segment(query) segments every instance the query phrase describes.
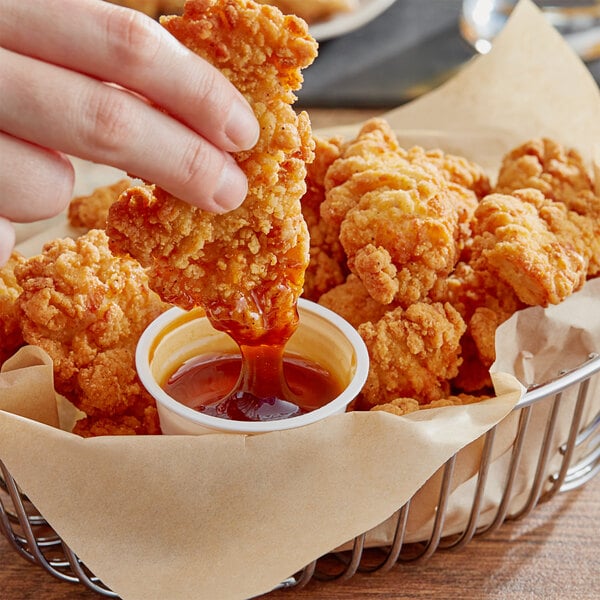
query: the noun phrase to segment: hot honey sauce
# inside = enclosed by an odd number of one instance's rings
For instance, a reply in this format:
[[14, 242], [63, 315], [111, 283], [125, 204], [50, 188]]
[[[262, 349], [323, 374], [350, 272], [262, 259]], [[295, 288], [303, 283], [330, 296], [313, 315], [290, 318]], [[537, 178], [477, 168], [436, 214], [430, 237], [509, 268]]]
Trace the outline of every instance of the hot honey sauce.
[[343, 391], [343, 385], [324, 368], [300, 356], [281, 354], [279, 348], [271, 346], [244, 348], [246, 361], [242, 360], [242, 354], [209, 354], [196, 357], [188, 361], [169, 377], [163, 387], [168, 394], [181, 403], [205, 414], [222, 418], [245, 421], [264, 421], [294, 417], [316, 409], [331, 401]]

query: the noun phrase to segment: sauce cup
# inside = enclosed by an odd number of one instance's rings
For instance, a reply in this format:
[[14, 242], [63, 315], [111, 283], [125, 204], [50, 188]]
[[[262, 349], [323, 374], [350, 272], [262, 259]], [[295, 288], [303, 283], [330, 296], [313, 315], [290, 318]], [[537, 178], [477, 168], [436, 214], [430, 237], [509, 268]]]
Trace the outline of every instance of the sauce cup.
[[234, 353], [239, 350], [235, 343], [227, 334], [215, 330], [201, 311], [172, 308], [153, 321], [140, 337], [136, 352], [136, 366], [141, 382], [156, 402], [163, 434], [195, 435], [220, 432], [254, 434], [300, 427], [346, 411], [349, 404], [359, 393], [366, 380], [369, 368], [369, 356], [363, 340], [350, 324], [334, 312], [308, 300], [300, 299], [298, 304], [299, 326], [286, 345], [286, 351], [316, 363], [327, 370], [343, 384], [343, 391], [335, 398], [323, 406], [299, 416], [279, 420], [261, 421], [237, 421], [206, 415], [179, 402], [166, 393], [161, 386], [179, 367], [192, 358], [215, 352]]

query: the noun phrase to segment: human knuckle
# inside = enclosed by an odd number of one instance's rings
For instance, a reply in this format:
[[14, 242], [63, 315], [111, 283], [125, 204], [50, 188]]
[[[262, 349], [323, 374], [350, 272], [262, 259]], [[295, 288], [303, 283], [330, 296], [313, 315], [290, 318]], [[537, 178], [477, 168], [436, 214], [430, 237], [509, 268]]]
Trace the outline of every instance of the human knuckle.
[[107, 22], [107, 36], [109, 47], [114, 55], [114, 59], [120, 66], [132, 69], [139, 69], [152, 64], [159, 50], [160, 44], [160, 37], [157, 33], [154, 21], [139, 11], [129, 10], [117, 10], [112, 12]]
[[85, 129], [83, 133], [84, 143], [88, 146], [104, 154], [113, 154], [123, 148], [127, 143], [131, 133], [131, 122], [129, 116], [128, 104], [126, 96], [117, 90], [111, 90], [107, 85], [107, 90], [94, 93], [87, 99]]
[[205, 143], [191, 143], [187, 149], [180, 164], [181, 165], [182, 183], [186, 186], [196, 182], [206, 180], [210, 175], [213, 170], [212, 166], [215, 162], [212, 158], [208, 145]]

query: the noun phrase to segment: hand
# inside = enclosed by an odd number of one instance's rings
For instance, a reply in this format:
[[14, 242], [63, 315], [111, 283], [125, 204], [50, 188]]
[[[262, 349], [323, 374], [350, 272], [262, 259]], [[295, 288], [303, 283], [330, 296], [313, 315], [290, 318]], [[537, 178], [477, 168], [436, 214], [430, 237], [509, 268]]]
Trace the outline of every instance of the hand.
[[11, 222], [30, 222], [58, 214], [71, 200], [75, 171], [65, 154], [117, 167], [131, 174], [152, 181], [178, 197], [212, 212], [224, 212], [240, 205], [247, 192], [247, 179], [228, 152], [250, 149], [259, 136], [258, 123], [244, 98], [219, 71], [186, 48], [153, 20], [136, 11], [95, 0], [3, 0], [0, 21], [0, 180], [0, 265], [6, 261], [15, 241]]

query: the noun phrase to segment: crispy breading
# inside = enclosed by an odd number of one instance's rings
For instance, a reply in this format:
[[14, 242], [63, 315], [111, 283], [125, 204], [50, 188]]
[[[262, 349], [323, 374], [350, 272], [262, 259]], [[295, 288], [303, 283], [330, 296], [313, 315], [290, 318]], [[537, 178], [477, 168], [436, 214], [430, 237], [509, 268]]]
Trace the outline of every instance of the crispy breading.
[[397, 302], [406, 306], [425, 297], [438, 278], [448, 275], [452, 271], [469, 231], [468, 224], [478, 199], [474, 190], [462, 185], [462, 181], [477, 189], [484, 189], [485, 174], [469, 164], [437, 151], [427, 152], [420, 148], [402, 149], [388, 123], [381, 119], [371, 119], [364, 124], [355, 139], [345, 145], [339, 158], [330, 165], [325, 178], [325, 199], [321, 205], [321, 216], [332, 232], [339, 231], [339, 238], [346, 254], [348, 267], [360, 278], [373, 298], [383, 304]]
[[343, 143], [341, 137], [334, 137], [327, 139], [315, 136], [315, 157], [313, 162], [307, 165], [306, 186], [306, 191], [301, 201], [302, 213], [307, 224], [310, 237], [310, 261], [305, 274], [305, 278], [303, 296], [316, 302], [321, 295], [334, 287], [343, 283], [348, 274], [345, 254], [338, 239], [338, 231], [330, 226], [320, 215], [320, 207], [325, 198], [325, 177], [330, 166], [340, 155]]
[[390, 308], [389, 305], [384, 305], [378, 302], [371, 297], [364, 286], [361, 281], [357, 276], [350, 274], [345, 282], [333, 288], [324, 294], [319, 299], [319, 304], [336, 312], [356, 328], [361, 324], [368, 321], [375, 322], [379, 321]]
[[84, 196], [79, 196], [72, 199], [68, 208], [68, 219], [70, 224], [74, 227], [79, 227], [89, 229], [105, 229], [109, 210], [112, 205], [119, 197], [132, 183], [130, 179], [124, 178], [110, 185], [98, 187], [90, 195]]
[[152, 186], [132, 188], [111, 208], [108, 227], [112, 248], [119, 253], [129, 253], [148, 267], [152, 286], [166, 300], [185, 308], [203, 305], [214, 326], [234, 332], [238, 342], [248, 344], [268, 343], [271, 338], [287, 338], [297, 325], [296, 301], [301, 292], [309, 256], [308, 231], [301, 212], [300, 200], [305, 191], [305, 164], [313, 159], [313, 143], [308, 117], [304, 112], [297, 116], [291, 105], [302, 80], [300, 70], [311, 63], [316, 54], [316, 43], [308, 33], [305, 23], [294, 16], [284, 16], [277, 9], [248, 0], [191, 0], [186, 3], [184, 17], [167, 17], [160, 22], [182, 43], [220, 69], [250, 102], [261, 126], [260, 139], [253, 149], [236, 155], [237, 161], [248, 177], [249, 192], [242, 206], [226, 214], [216, 215], [191, 206]]
[[16, 267], [24, 262], [24, 257], [14, 250], [8, 261], [4, 266], [0, 268], [0, 367], [24, 342], [21, 332], [17, 304], [18, 299], [21, 293], [22, 289], [17, 280], [14, 271]]
[[358, 327], [359, 333], [366, 343], [370, 358], [369, 374], [361, 395], [361, 403], [368, 407], [390, 402], [399, 397], [411, 397], [424, 404], [448, 396], [450, 391], [449, 380], [456, 376], [461, 361], [460, 352], [460, 339], [466, 329], [466, 325], [458, 312], [449, 304], [417, 302], [406, 309], [399, 307], [389, 311], [376, 323], [366, 322]]
[[[382, 163], [393, 168], [396, 162], [401, 162], [400, 149], [397, 138], [387, 122], [380, 118], [374, 118], [365, 122], [361, 127], [356, 137], [345, 145], [339, 158], [332, 163], [328, 169], [324, 181], [326, 196], [320, 207], [321, 216], [331, 229], [334, 235], [339, 235], [340, 226], [348, 211], [356, 205], [361, 198], [353, 180], [358, 174], [380, 167]], [[377, 180], [371, 180], [376, 190]]]
[[427, 164], [435, 166], [447, 180], [453, 202], [458, 213], [459, 223], [459, 238], [461, 249], [465, 246], [471, 236], [470, 224], [478, 201], [491, 191], [491, 185], [488, 176], [481, 166], [461, 156], [446, 153], [439, 149], [426, 150], [421, 147], [416, 146], [409, 149], [407, 153], [407, 158], [410, 162], [418, 164]]
[[585, 281], [590, 252], [581, 241], [581, 217], [572, 211], [568, 211], [564, 204], [545, 199], [542, 193], [532, 188], [514, 191], [513, 195], [490, 194], [481, 201], [476, 211], [473, 225], [474, 237], [472, 246], [473, 264], [476, 270], [489, 271], [511, 286], [520, 300], [525, 304], [545, 306], [558, 303], [580, 288]]
[[340, 240], [347, 255], [349, 269], [360, 277], [373, 298], [384, 304], [395, 301], [406, 306], [423, 299], [439, 277], [445, 276], [451, 272], [459, 257], [457, 241], [458, 214], [452, 203], [446, 182], [433, 170], [404, 161], [391, 168], [387, 165], [356, 175], [353, 179], [359, 201], [345, 216], [340, 229]]
[[[457, 309], [467, 324], [467, 330], [461, 339], [461, 354], [463, 361], [459, 368], [459, 372], [452, 382], [453, 388], [466, 392], [473, 392], [492, 386], [489, 369], [493, 361], [490, 350], [495, 347], [495, 329], [491, 325], [498, 326], [518, 310], [526, 306], [518, 299], [512, 287], [488, 271], [478, 271], [469, 263], [459, 262], [451, 275], [444, 279], [439, 279], [429, 295], [431, 301], [448, 302]], [[483, 318], [484, 314], [488, 317], [487, 322], [491, 327], [484, 327]], [[480, 354], [480, 350], [485, 350], [485, 354]]]
[[113, 256], [108, 247], [108, 238], [102, 230], [92, 230], [76, 240], [60, 239], [47, 243], [39, 255], [29, 258], [14, 269], [17, 281], [23, 290], [18, 301], [20, 323], [25, 342], [43, 348], [53, 360], [56, 389], [89, 417], [120, 421], [126, 416], [139, 421], [138, 432], [151, 432], [146, 428], [152, 423], [157, 426], [155, 403], [137, 377], [134, 358], [138, 338], [147, 325], [168, 307], [149, 287], [146, 274], [137, 262], [129, 258]]
[[594, 183], [580, 154], [574, 149], [567, 148], [554, 140], [546, 138], [537, 138], [528, 141], [509, 152], [503, 159], [495, 188], [496, 192], [509, 194], [518, 189], [531, 188], [539, 190], [548, 199], [564, 203], [569, 209], [589, 219], [593, 233], [585, 238], [591, 254], [588, 270], [588, 276], [600, 275], [600, 197], [596, 194]]
[[402, 397], [394, 399], [391, 402], [371, 407], [370, 411], [384, 411], [398, 416], [402, 416], [420, 410], [450, 406], [458, 406], [472, 404], [489, 398], [491, 396], [481, 395], [458, 394], [439, 399], [426, 404], [421, 404], [413, 398], [406, 398]]

